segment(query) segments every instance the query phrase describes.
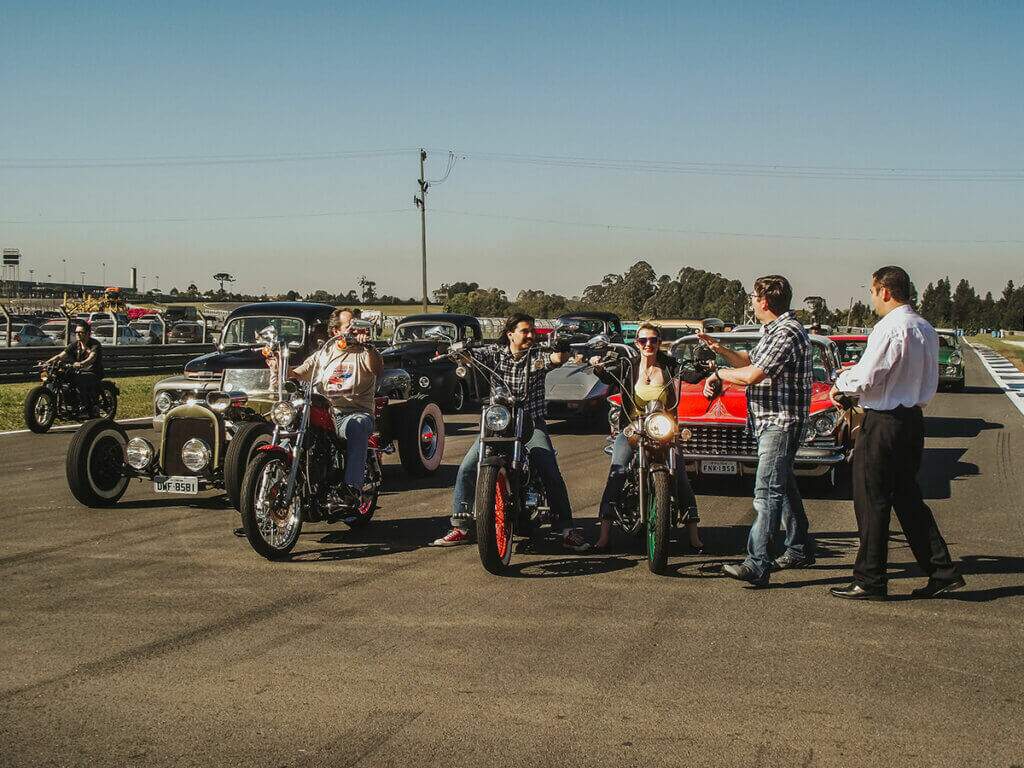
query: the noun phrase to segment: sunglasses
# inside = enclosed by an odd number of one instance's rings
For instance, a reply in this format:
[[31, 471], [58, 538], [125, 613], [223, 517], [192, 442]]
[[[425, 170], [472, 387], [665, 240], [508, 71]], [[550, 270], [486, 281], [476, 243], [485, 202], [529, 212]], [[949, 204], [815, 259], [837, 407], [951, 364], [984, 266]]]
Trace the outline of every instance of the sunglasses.
[[655, 345], [660, 343], [660, 337], [652, 336], [647, 337], [638, 337], [636, 340], [637, 344], [645, 346], [650, 345]]

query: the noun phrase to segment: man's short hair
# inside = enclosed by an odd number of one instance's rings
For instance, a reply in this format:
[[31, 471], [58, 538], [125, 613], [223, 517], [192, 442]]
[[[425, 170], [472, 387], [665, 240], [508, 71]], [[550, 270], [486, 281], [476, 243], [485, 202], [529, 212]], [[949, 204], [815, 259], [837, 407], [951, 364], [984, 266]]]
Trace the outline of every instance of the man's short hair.
[[535, 326], [535, 318], [529, 314], [523, 313], [515, 313], [506, 320], [502, 333], [502, 338], [505, 339], [509, 333], [513, 332], [519, 324], [524, 322], [528, 323], [532, 326]]
[[769, 275], [758, 278], [754, 281], [754, 293], [756, 297], [766, 299], [771, 312], [776, 315], [780, 315], [790, 310], [792, 299], [792, 289], [788, 280], [780, 275]]
[[340, 318], [343, 313], [348, 313], [354, 316], [353, 312], [350, 308], [344, 307], [346, 308], [337, 308], [331, 313], [328, 325], [330, 329], [338, 328], [340, 325]]
[[911, 283], [909, 275], [903, 268], [897, 266], [884, 266], [873, 273], [872, 280], [880, 286], [888, 289], [893, 299], [900, 302], [906, 302], [910, 301]]
[[76, 334], [81, 329], [87, 336], [91, 335], [91, 328], [88, 322], [84, 321], [78, 321], [74, 323], [73, 329]]

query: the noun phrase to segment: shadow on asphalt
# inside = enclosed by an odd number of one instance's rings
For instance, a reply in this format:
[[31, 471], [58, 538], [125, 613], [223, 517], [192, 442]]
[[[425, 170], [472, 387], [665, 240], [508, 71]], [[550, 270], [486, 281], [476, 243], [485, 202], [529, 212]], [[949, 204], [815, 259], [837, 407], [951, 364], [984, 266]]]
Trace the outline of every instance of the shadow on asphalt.
[[[232, 512], [237, 520], [237, 513], [232, 507], [226, 494], [220, 493], [214, 496], [202, 497], [193, 497], [169, 494], [161, 498], [123, 500], [113, 507], [109, 508], [109, 511], [122, 511], [152, 509], [167, 507], [220, 511], [224, 510]], [[132, 486], [129, 486], [129, 490], [126, 495], [131, 494]]]
[[[303, 562], [341, 561], [389, 555], [414, 551], [426, 546], [439, 535], [438, 531], [445, 527], [439, 523], [445, 519], [439, 517], [390, 519], [373, 519], [364, 528], [350, 529], [343, 523], [336, 523], [328, 530], [303, 530], [296, 550], [292, 555], [292, 561]], [[314, 542], [329, 546], [297, 549]]]
[[981, 394], [1002, 395], [1005, 393], [1001, 388], [989, 386], [966, 386], [959, 394]]
[[922, 460], [922, 468], [919, 474], [919, 482], [922, 494], [925, 499], [947, 499], [951, 497], [951, 483], [958, 478], [980, 474], [978, 466], [973, 463], [960, 461], [961, 456], [966, 452], [966, 448], [924, 448]]
[[619, 556], [573, 556], [547, 560], [511, 564], [505, 575], [514, 578], [560, 578], [603, 574], [635, 567], [639, 561]]
[[982, 431], [994, 429], [1003, 429], [1004, 425], [1000, 423], [990, 422], [980, 418], [964, 418], [925, 416], [924, 421], [925, 435], [929, 438], [976, 438]]
[[383, 484], [381, 490], [381, 497], [409, 490], [435, 489], [446, 488], [450, 489], [454, 488], [458, 465], [442, 464], [434, 474], [424, 477], [413, 477], [404, 470], [400, 464], [388, 464], [383, 467]]

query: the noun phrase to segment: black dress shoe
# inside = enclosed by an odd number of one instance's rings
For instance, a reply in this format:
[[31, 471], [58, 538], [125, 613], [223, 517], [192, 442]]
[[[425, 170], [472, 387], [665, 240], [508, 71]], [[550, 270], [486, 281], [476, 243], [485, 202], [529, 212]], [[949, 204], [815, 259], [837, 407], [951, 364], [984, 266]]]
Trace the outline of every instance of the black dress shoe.
[[774, 561], [772, 571], [779, 571], [789, 569], [799, 569], [809, 567], [815, 563], [815, 559], [813, 556], [803, 557], [787, 552]]
[[244, 527], [238, 527], [233, 530], [233, 534], [237, 537], [244, 538], [246, 537], [246, 533]]
[[844, 587], [834, 587], [829, 590], [833, 597], [855, 600], [882, 601], [887, 600], [887, 592], [885, 589], [881, 590], [867, 590], [855, 582], [852, 582]]
[[739, 564], [726, 564], [722, 566], [722, 571], [724, 575], [737, 580], [746, 582], [756, 588], [763, 588], [768, 586], [769, 582], [767, 578], [761, 579], [757, 579], [752, 569], [741, 563]]
[[916, 598], [930, 598], [948, 592], [959, 589], [966, 586], [966, 582], [960, 575], [951, 580], [944, 580], [929, 578], [927, 585], [912, 591], [912, 596]]

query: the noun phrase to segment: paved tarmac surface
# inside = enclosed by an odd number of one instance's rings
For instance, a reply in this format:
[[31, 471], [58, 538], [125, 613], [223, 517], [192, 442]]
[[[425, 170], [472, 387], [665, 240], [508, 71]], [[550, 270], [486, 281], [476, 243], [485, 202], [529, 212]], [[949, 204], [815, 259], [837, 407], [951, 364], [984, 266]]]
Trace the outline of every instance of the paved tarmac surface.
[[[455, 466], [472, 438], [471, 416], [453, 419], [444, 470], [424, 486], [414, 487], [391, 465], [377, 519], [361, 533], [338, 526], [308, 526], [291, 564], [269, 564], [230, 534], [237, 518], [213, 492], [184, 504], [135, 485], [115, 510], [80, 508], [66, 490], [63, 460], [69, 434], [0, 436], [0, 579], [0, 766], [356, 766], [658, 766], [1011, 766], [1024, 764], [1020, 701], [1024, 677], [1024, 526], [1022, 520], [1024, 421], [969, 353], [967, 392], [940, 395], [930, 408], [922, 484], [969, 587], [941, 601], [909, 600], [911, 589], [924, 583], [897, 529], [891, 543], [891, 602], [863, 604], [830, 599], [826, 587], [847, 582], [857, 540], [851, 502], [808, 493], [807, 507], [821, 552], [813, 569], [780, 574], [768, 591], [750, 591], [713, 573], [719, 562], [739, 556], [752, 515], [749, 482], [697, 489], [708, 553], [698, 557], [677, 546], [668, 578], [650, 575], [637, 547], [620, 535], [618, 556], [564, 555], [555, 547], [517, 556], [512, 578], [495, 578], [482, 571], [474, 546], [440, 551], [423, 545], [444, 530]], [[561, 433], [554, 438], [579, 520], [592, 536], [606, 465], [602, 436]]]

